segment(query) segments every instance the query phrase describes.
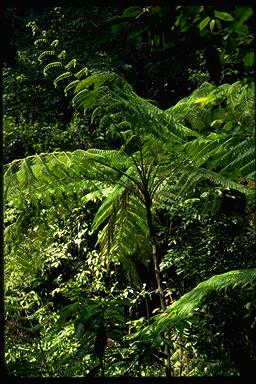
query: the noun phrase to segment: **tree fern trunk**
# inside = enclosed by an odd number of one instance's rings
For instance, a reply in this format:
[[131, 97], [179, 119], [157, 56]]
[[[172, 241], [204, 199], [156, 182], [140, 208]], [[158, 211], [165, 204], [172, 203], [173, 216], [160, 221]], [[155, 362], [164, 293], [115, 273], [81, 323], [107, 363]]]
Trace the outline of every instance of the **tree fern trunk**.
[[158, 294], [159, 292], [160, 305], [162, 310], [165, 310], [166, 306], [165, 305], [164, 295], [161, 282], [161, 278], [159, 270], [158, 262], [157, 257], [157, 249], [156, 242], [151, 239], [152, 249], [152, 257], [154, 265], [155, 279], [156, 279]]
[[164, 295], [162, 287], [161, 279], [158, 262], [157, 253], [157, 249], [156, 238], [152, 219], [151, 204], [151, 200], [146, 190], [144, 195], [147, 218], [147, 222], [149, 231], [151, 245], [152, 255], [153, 264], [154, 266], [155, 278], [159, 295], [160, 302], [160, 306], [162, 310], [165, 310], [166, 306], [165, 304]]
[[[164, 294], [162, 287], [161, 275], [160, 274], [157, 253], [157, 246], [155, 233], [152, 218], [151, 205], [151, 201], [148, 194], [146, 192], [145, 197], [145, 203], [147, 216], [147, 220], [149, 231], [151, 244], [152, 254], [153, 265], [154, 265], [155, 278], [160, 301], [160, 306], [163, 311], [166, 309]], [[165, 345], [164, 352], [166, 355], [166, 376], [171, 376], [170, 355], [170, 350], [168, 346], [169, 345]], [[163, 335], [167, 338], [168, 338], [168, 334]]]

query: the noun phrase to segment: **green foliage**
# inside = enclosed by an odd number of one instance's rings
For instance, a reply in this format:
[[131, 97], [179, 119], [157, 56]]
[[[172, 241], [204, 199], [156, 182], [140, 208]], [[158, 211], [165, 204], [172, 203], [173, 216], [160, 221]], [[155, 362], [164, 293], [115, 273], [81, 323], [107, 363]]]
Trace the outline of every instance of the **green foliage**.
[[159, 315], [155, 317], [156, 325], [156, 332], [163, 332], [177, 322], [177, 323], [192, 316], [194, 311], [199, 308], [203, 301], [210, 292], [230, 289], [233, 289], [239, 286], [243, 288], [248, 285], [255, 285], [256, 281], [256, 269], [243, 269], [245, 270], [230, 271], [223, 274], [213, 276], [209, 279], [200, 283], [192, 290], [184, 295], [177, 301], [170, 306], [163, 315]]
[[[152, 318], [152, 322], [135, 333], [131, 335], [131, 344], [148, 344], [148, 348], [159, 348], [164, 342], [171, 346], [172, 354], [171, 361], [173, 376], [213, 376], [217, 375], [228, 376], [236, 376], [238, 372], [234, 368], [234, 362], [238, 370], [244, 374], [252, 369], [254, 362], [254, 356], [255, 344], [246, 345], [241, 339], [246, 338], [251, 340], [253, 331], [251, 329], [255, 327], [255, 308], [254, 304], [255, 296], [254, 292], [255, 282], [255, 269], [230, 271], [220, 275], [213, 276], [209, 279], [204, 281], [169, 306], [165, 312], [156, 315]], [[245, 355], [244, 359], [239, 356], [242, 349]], [[234, 341], [234, 337], [239, 337], [241, 342]], [[168, 334], [170, 338], [163, 337]], [[223, 350], [223, 343], [226, 349]]]
[[[9, 101], [14, 100], [13, 82], [15, 73], [5, 68], [5, 100], [4, 133], [5, 155], [4, 178], [5, 196], [5, 289], [6, 365], [8, 374], [20, 377], [74, 377], [126, 375], [130, 376], [201, 375], [236, 375], [251, 372], [255, 351], [253, 331], [255, 326], [255, 264], [252, 254], [255, 240], [252, 229], [254, 219], [252, 199], [255, 173], [254, 122], [254, 90], [250, 82], [240, 81], [219, 85], [204, 83], [184, 99], [188, 92], [181, 89], [182, 99], [170, 108], [164, 110], [153, 101], [137, 95], [139, 83], [134, 87], [126, 80], [133, 71], [128, 64], [117, 62], [129, 76], [114, 71], [111, 62], [117, 52], [110, 56], [103, 50], [88, 58], [87, 49], [92, 42], [85, 42], [84, 56], [73, 54], [78, 46], [69, 51], [65, 32], [80, 35], [83, 20], [76, 15], [68, 21], [66, 11], [58, 7], [51, 10], [50, 28], [41, 32], [37, 22], [30, 23], [37, 47], [43, 50], [38, 57], [44, 66], [45, 82], [53, 82], [58, 91], [71, 95], [76, 114], [60, 124], [57, 111], [55, 126], [52, 119], [47, 125], [48, 103], [43, 104], [47, 111], [39, 117], [37, 108], [29, 118], [22, 106], [19, 118]], [[165, 83], [179, 78], [175, 69], [179, 60], [168, 64], [168, 71], [155, 59], [160, 50], [170, 55], [175, 35], [184, 56], [183, 36], [199, 37], [209, 43], [214, 36], [223, 38], [216, 48], [224, 70], [230, 46], [245, 45], [243, 52], [239, 49], [233, 56], [245, 63], [249, 73], [252, 60], [251, 51], [250, 24], [245, 25], [252, 14], [249, 7], [215, 9], [211, 7], [149, 6], [145, 7], [118, 7], [122, 15], [108, 19], [114, 12], [104, 13], [103, 28], [110, 29], [111, 43], [106, 32], [98, 42], [98, 47], [103, 47], [105, 37], [113, 50], [117, 36], [129, 52], [133, 46], [132, 58], [137, 53], [147, 53], [147, 63], [143, 68], [151, 79], [156, 79], [160, 69]], [[198, 62], [195, 66], [195, 84], [205, 78], [219, 82], [209, 64], [209, 53], [198, 47]], [[23, 89], [31, 97], [27, 73], [17, 78], [17, 91]], [[87, 9], [85, 25], [100, 19], [93, 14], [98, 8]], [[147, 95], [155, 98], [157, 94], [150, 81], [145, 83]], [[62, 23], [69, 25], [59, 40], [55, 36]], [[20, 49], [20, 64], [25, 62], [31, 53]], [[75, 66], [81, 62], [88, 65], [81, 70]], [[238, 78], [242, 79], [247, 72], [241, 71]], [[173, 33], [170, 38], [165, 25]], [[181, 98], [178, 91], [173, 100]], [[208, 54], [208, 64], [202, 62]], [[231, 44], [231, 30], [235, 41]], [[243, 358], [239, 357], [239, 350], [243, 351]]]

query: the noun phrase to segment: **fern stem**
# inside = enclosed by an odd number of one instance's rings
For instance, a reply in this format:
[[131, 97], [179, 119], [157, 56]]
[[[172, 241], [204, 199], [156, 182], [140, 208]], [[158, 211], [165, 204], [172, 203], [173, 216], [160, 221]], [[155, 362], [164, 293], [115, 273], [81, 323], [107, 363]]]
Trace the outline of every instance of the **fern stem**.
[[164, 293], [162, 287], [161, 281], [161, 277], [158, 264], [157, 255], [157, 249], [156, 238], [153, 224], [151, 208], [151, 201], [150, 196], [147, 190], [145, 190], [144, 193], [147, 222], [149, 231], [151, 246], [152, 253], [152, 257], [154, 268], [156, 282], [159, 295], [161, 309], [165, 311], [166, 307], [164, 297]]
[[126, 173], [113, 166], [112, 166], [100, 161], [101, 160], [95, 159], [95, 161], [102, 165], [103, 165], [115, 171], [121, 175], [125, 176], [126, 177], [131, 180], [134, 184], [136, 184], [140, 191], [143, 193], [143, 188], [142, 188], [140, 183], [135, 179]]

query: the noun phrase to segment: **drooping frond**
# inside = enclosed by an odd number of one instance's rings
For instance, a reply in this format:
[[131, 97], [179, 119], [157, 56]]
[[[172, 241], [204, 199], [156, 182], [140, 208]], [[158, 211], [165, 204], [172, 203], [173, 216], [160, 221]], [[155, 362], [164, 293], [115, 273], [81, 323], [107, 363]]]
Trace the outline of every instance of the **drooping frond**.
[[75, 68], [77, 63], [76, 59], [73, 59], [69, 61], [68, 64], [65, 65], [65, 68], [68, 70], [72, 69], [70, 68]]
[[146, 217], [146, 213], [143, 201], [138, 198], [135, 184], [129, 179], [122, 175], [120, 184], [108, 190], [108, 196], [104, 199], [93, 220], [92, 231], [98, 231], [98, 239], [97, 243], [101, 246], [101, 256], [107, 264], [109, 259], [121, 263], [129, 276], [135, 283], [139, 283], [140, 279], [137, 272], [135, 264], [136, 259], [143, 263], [147, 263], [150, 257], [150, 245], [148, 239], [148, 229]]
[[[38, 155], [30, 156], [24, 159], [16, 160], [5, 166], [4, 186], [6, 199], [18, 199], [27, 194], [30, 198], [34, 197], [43, 198], [48, 195], [58, 194], [60, 192], [67, 193], [73, 191], [78, 192], [85, 189], [91, 191], [94, 182], [112, 183], [118, 180], [121, 176], [108, 165], [108, 159], [115, 156], [106, 152], [105, 157], [93, 153], [89, 151], [77, 150], [73, 152], [61, 152], [45, 153]], [[99, 157], [103, 159], [100, 163]], [[104, 159], [106, 164], [104, 166]]]
[[80, 70], [76, 73], [73, 75], [78, 79], [79, 79], [83, 77], [83, 76], [87, 76], [88, 74], [88, 69], [89, 68], [85, 67], [84, 68]]
[[[38, 58], [39, 62], [42, 62], [42, 59], [48, 56], [53, 56], [55, 55], [55, 51], [51, 50], [51, 51], [49, 50], [47, 51], [45, 51], [40, 54]], [[44, 39], [40, 39], [40, 43], [41, 43], [46, 40]], [[37, 41], [39, 41], [38, 39]]]
[[[67, 92], [71, 89], [75, 87], [79, 82], [79, 80], [75, 80], [73, 81], [66, 86], [64, 90], [64, 93], [67, 97]], [[56, 78], [55, 81], [57, 80]]]
[[93, 221], [92, 231], [93, 231], [97, 230], [104, 221], [111, 215], [113, 208], [116, 204], [116, 201], [119, 200], [124, 191], [125, 188], [121, 186], [117, 186], [112, 189], [112, 190], [102, 204], [96, 214]]

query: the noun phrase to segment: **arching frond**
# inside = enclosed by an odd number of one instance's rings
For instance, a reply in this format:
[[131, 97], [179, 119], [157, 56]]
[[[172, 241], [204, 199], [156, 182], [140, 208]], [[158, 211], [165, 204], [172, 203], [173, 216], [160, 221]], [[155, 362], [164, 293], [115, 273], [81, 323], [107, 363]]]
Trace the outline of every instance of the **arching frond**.
[[34, 45], [37, 47], [41, 45], [42, 43], [42, 45], [47, 43], [47, 40], [42, 38], [41, 38], [39, 39], [38, 39], [34, 41]]
[[102, 129], [108, 129], [111, 125], [119, 134], [124, 128], [132, 127], [133, 131], [143, 134], [151, 132], [156, 136], [161, 137], [163, 141], [171, 137], [174, 141], [182, 142], [183, 138], [197, 136], [198, 134], [187, 127], [180, 123], [176, 123], [174, 119], [148, 101], [136, 95], [129, 84], [120, 76], [111, 72], [97, 72], [79, 82], [75, 89], [75, 95], [73, 99], [73, 104], [83, 108], [85, 112], [89, 109], [92, 113], [92, 122], [97, 122]]
[[[42, 62], [42, 59], [48, 56], [53, 56], [55, 55], [55, 51], [51, 50], [52, 51], [47, 50], [49, 51], [45, 51], [40, 54], [38, 58], [39, 62], [43, 63]], [[45, 39], [39, 39], [42, 41]]]
[[68, 70], [72, 69], [70, 68], [75, 68], [77, 62], [76, 59], [71, 59], [73, 60], [70, 60], [68, 64], [65, 65], [65, 68]]
[[185, 320], [191, 317], [196, 309], [198, 309], [205, 301], [209, 293], [214, 291], [223, 292], [237, 288], [242, 289], [248, 286], [256, 286], [256, 268], [253, 269], [244, 269], [231, 271], [218, 275], [213, 276], [207, 280], [200, 283], [193, 289], [184, 295], [178, 300], [169, 306], [164, 313], [156, 316], [154, 323], [156, 332], [165, 332], [180, 321]]
[[91, 189], [91, 181], [113, 182], [121, 177], [109, 167], [107, 168], [99, 164], [91, 153], [81, 150], [77, 150], [73, 152], [61, 152], [45, 153], [38, 155], [30, 156], [24, 159], [16, 160], [5, 166], [5, 175], [4, 179], [5, 195], [5, 199], [18, 199], [27, 194], [31, 197], [36, 196], [43, 198], [48, 194], [53, 194], [61, 190], [67, 193], [73, 190], [83, 190], [86, 188], [89, 192]]
[[67, 92], [71, 89], [75, 87], [79, 82], [79, 80], [75, 80], [73, 81], [66, 86], [64, 90], [65, 95], [67, 96]]
[[227, 188], [233, 189], [245, 194], [251, 194], [254, 192], [243, 185], [236, 182], [229, 177], [225, 177], [225, 176], [219, 173], [213, 172], [208, 169], [188, 167], [182, 171], [182, 176], [179, 181], [176, 187], [180, 192], [180, 194], [191, 189], [202, 180], [207, 180], [211, 181], [214, 185], [218, 185], [222, 187]]
[[87, 76], [88, 75], [88, 71], [89, 72], [87, 67], [85, 67], [73, 75], [78, 79], [79, 79], [84, 76]]
[[63, 73], [54, 80], [54, 86], [57, 87], [58, 83], [59, 82], [63, 80], [72, 76], [72, 73], [68, 71], [68, 72]]
[[47, 71], [50, 69], [58, 67], [62, 67], [63, 64], [61, 62], [57, 61], [56, 62], [52, 62], [46, 65], [43, 71], [43, 74], [46, 76], [47, 75]]

